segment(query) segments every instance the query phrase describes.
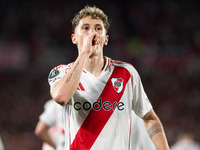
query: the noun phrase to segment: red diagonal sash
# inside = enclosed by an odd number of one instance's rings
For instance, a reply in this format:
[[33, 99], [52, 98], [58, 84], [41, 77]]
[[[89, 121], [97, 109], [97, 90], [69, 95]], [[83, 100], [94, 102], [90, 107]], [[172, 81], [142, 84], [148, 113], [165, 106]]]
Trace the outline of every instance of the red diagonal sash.
[[[114, 111], [111, 108], [109, 111], [102, 108], [98, 111], [92, 109], [85, 120], [77, 133], [73, 142], [70, 146], [70, 150], [89, 150], [92, 146], [102, 130]], [[99, 100], [101, 97], [102, 103], [102, 104], [106, 101], [108, 101], [112, 103], [117, 102], [117, 104], [120, 100], [124, 92], [124, 90], [128, 81], [130, 78], [130, 73], [124, 68], [116, 66], [114, 69], [114, 70], [103, 90], [100, 96], [97, 100]], [[113, 78], [123, 78], [123, 88], [121, 92], [119, 93], [116, 92], [113, 87], [111, 80]]]

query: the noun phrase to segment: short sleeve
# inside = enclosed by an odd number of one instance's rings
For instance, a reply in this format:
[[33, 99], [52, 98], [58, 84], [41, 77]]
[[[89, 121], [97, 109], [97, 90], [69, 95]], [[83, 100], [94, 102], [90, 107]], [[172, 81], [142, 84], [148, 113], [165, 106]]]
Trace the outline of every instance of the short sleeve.
[[50, 87], [53, 87], [51, 86], [57, 82], [62, 79], [62, 78], [68, 71], [71, 67], [73, 63], [66, 65], [60, 65], [52, 69], [49, 74], [48, 79], [48, 80]]
[[133, 110], [136, 114], [137, 115], [141, 118], [145, 116], [144, 115], [152, 109], [152, 106], [144, 90], [141, 79], [137, 71], [134, 68], [133, 73], [132, 79], [133, 81], [133, 95], [132, 108]]

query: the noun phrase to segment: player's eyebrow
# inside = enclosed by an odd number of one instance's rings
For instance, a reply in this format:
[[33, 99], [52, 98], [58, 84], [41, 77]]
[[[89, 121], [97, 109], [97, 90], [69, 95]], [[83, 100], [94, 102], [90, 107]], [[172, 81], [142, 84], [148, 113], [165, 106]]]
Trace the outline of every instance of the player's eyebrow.
[[99, 26], [102, 27], [102, 25], [100, 24], [95, 24], [95, 27]]
[[84, 23], [84, 24], [81, 25], [84, 26], [88, 26], [86, 25], [91, 26], [87, 23]]
[[[91, 25], [87, 23], [83, 23], [85, 24], [82, 24], [82, 26], [91, 26]], [[95, 27], [99, 26], [103, 27], [102, 26], [101, 24], [95, 24]]]

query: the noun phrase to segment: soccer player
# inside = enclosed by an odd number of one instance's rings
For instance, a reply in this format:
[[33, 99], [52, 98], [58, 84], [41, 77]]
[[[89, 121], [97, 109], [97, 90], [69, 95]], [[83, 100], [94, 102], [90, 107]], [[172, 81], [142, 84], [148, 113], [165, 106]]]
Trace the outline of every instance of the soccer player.
[[48, 78], [50, 86], [50, 92], [52, 97], [55, 101], [63, 106], [63, 114], [65, 134], [65, 145], [66, 149], [75, 150], [127, 150], [132, 149], [131, 147], [133, 140], [131, 136], [131, 121], [132, 111], [134, 111], [139, 117], [143, 119], [145, 127], [152, 141], [159, 150], [169, 150], [169, 148], [162, 125], [158, 117], [153, 110], [151, 104], [146, 95], [139, 75], [135, 68], [131, 65], [127, 63], [113, 60], [109, 57], [103, 56], [103, 47], [108, 44], [109, 37], [107, 34], [110, 24], [107, 15], [100, 9], [94, 6], [94, 7], [87, 6], [75, 15], [72, 21], [73, 34], [71, 35], [72, 43], [77, 45], [78, 51], [78, 57], [74, 62], [67, 65], [60, 65], [54, 68], [50, 73]]
[[39, 116], [39, 120], [36, 126], [35, 130], [35, 134], [42, 139], [43, 143], [42, 150], [64, 150], [64, 131], [62, 127], [61, 112], [60, 107], [55, 101], [51, 99], [52, 100], [47, 101], [44, 106], [44, 112]]
[[196, 141], [195, 140], [193, 133], [187, 132], [181, 132], [177, 139], [177, 140], [171, 147], [170, 146], [171, 150], [200, 150], [200, 144]]

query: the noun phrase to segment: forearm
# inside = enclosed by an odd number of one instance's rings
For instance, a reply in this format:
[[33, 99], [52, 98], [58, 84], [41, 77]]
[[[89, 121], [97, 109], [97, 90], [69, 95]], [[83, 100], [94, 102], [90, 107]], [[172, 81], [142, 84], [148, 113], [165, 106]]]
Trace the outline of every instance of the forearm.
[[41, 133], [39, 136], [43, 141], [47, 143], [51, 146], [56, 149], [57, 145], [54, 139], [53, 139], [48, 131]]
[[78, 57], [74, 63], [74, 65], [72, 67], [64, 77], [51, 88], [51, 95], [53, 99], [57, 102], [62, 105], [66, 105], [71, 98], [74, 94], [76, 91], [78, 84], [79, 83], [82, 72], [83, 69], [86, 62], [88, 58], [88, 54], [86, 53], [81, 53]]
[[147, 130], [147, 132], [152, 141], [157, 148], [159, 150], [169, 150], [169, 149], [166, 138], [162, 125], [159, 121], [149, 121], [149, 122], [146, 128]]
[[169, 150], [169, 148], [165, 134], [163, 127], [158, 117], [154, 114], [154, 116], [149, 116], [148, 118], [144, 119], [142, 120], [144, 120], [144, 124], [148, 134], [154, 144], [157, 148], [159, 150]]
[[42, 139], [43, 142], [46, 142], [50, 145], [56, 149], [56, 143], [49, 132], [49, 126], [44, 122], [40, 120], [37, 124], [35, 130], [35, 135], [39, 137], [41, 139]]

